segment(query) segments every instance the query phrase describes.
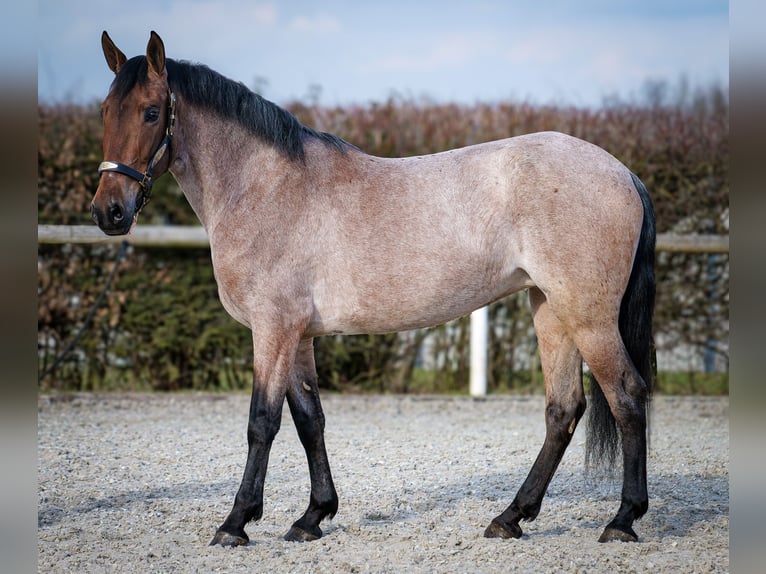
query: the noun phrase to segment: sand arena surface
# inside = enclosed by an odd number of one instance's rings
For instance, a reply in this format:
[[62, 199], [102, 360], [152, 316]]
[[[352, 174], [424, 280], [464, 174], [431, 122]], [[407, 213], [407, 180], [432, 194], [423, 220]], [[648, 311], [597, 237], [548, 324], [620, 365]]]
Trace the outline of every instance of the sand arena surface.
[[322, 396], [327, 419], [326, 442], [341, 505], [335, 519], [323, 522], [324, 538], [310, 543], [289, 543], [280, 539], [308, 504], [309, 482], [307, 463], [286, 407], [281, 430], [272, 448], [265, 490], [263, 519], [247, 527], [251, 543], [238, 549], [206, 546], [230, 509], [245, 465], [248, 396], [239, 394], [42, 395], [38, 402], [38, 571], [43, 572], [531, 572], [727, 572], [729, 568], [729, 453], [728, 398], [657, 397], [654, 402], [649, 470], [650, 509], [634, 526], [641, 542], [598, 544], [598, 537], [619, 506], [620, 481], [592, 481], [583, 472], [585, 425], [581, 424], [550, 486], [537, 521], [521, 524], [525, 535], [519, 540], [484, 539], [485, 526], [510, 503], [536, 457], [544, 438], [543, 397], [491, 397], [480, 402], [464, 397]]

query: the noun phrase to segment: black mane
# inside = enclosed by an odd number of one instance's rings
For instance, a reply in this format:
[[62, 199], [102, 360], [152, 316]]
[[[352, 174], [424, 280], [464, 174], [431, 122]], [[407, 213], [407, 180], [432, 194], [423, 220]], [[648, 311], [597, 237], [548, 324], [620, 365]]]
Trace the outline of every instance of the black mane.
[[[292, 114], [248, 89], [244, 84], [231, 80], [203, 65], [166, 59], [169, 87], [191, 104], [211, 111], [224, 118], [233, 120], [264, 141], [270, 143], [290, 158], [301, 160], [305, 157], [303, 143], [308, 138], [316, 138], [342, 151], [354, 147], [334, 135], [314, 130], [300, 123]], [[137, 84], [142, 85], [148, 80], [146, 56], [136, 56], [126, 62], [115, 78], [111, 88], [121, 100]]]

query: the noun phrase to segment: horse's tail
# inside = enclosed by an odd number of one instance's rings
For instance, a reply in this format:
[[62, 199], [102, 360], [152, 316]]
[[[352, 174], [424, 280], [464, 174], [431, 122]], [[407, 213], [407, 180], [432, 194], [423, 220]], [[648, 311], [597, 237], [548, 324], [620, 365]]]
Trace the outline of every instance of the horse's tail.
[[[631, 360], [646, 384], [647, 438], [649, 433], [648, 410], [656, 368], [655, 351], [652, 335], [652, 319], [655, 296], [655, 272], [654, 268], [656, 236], [654, 209], [646, 188], [637, 176], [630, 174], [643, 206], [643, 220], [638, 244], [629, 281], [621, 303], [619, 318], [619, 331]], [[589, 375], [590, 386], [589, 409], [586, 442], [586, 468], [598, 467], [611, 469], [615, 463], [620, 444], [620, 437], [613, 414], [600, 387], [593, 377]]]

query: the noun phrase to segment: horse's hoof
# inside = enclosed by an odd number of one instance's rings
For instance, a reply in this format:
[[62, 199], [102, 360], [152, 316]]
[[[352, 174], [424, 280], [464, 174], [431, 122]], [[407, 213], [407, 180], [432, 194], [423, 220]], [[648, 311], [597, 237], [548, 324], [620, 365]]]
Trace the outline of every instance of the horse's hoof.
[[296, 525], [293, 525], [289, 531], [284, 536], [284, 540], [295, 542], [305, 542], [317, 540], [322, 537], [322, 532], [319, 527], [315, 527], [310, 531], [308, 531], [303, 528]]
[[243, 531], [242, 535], [234, 535], [224, 531], [218, 530], [208, 546], [220, 545], [225, 547], [230, 546], [232, 547], [237, 546], [246, 545], [249, 541], [248, 537]]
[[615, 527], [607, 526], [597, 541], [602, 542], [616, 541], [631, 542], [638, 542], [638, 535], [628, 526], [626, 530], [619, 529]]
[[484, 532], [484, 537], [489, 538], [500, 538], [504, 539], [517, 538], [521, 538], [523, 533], [521, 528], [516, 524], [511, 524], [507, 525], [499, 522], [497, 520], [493, 520]]

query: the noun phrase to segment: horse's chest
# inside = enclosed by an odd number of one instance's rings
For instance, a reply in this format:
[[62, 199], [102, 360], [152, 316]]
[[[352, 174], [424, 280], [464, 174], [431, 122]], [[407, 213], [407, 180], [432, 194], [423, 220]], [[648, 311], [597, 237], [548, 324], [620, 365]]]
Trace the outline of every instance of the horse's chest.
[[230, 316], [240, 323], [250, 328], [251, 326], [250, 320], [252, 315], [249, 309], [247, 293], [243, 286], [240, 275], [235, 266], [227, 265], [222, 264], [213, 257], [213, 266], [214, 274], [218, 288], [219, 298], [223, 306]]
[[230, 297], [227, 291], [222, 286], [220, 282], [218, 282], [218, 290], [221, 303], [230, 316], [240, 323], [249, 328], [251, 327], [249, 319], [250, 314], [246, 312], [245, 308], [237, 298]]

